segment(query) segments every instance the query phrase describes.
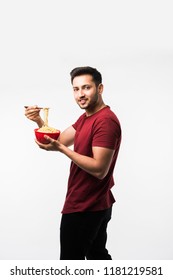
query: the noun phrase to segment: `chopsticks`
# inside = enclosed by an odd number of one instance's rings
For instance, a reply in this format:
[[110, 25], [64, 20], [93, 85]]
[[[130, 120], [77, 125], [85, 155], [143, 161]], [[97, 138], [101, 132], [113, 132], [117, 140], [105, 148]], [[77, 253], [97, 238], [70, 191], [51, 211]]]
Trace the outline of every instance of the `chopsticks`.
[[[36, 109], [43, 109], [43, 107], [36, 107]], [[26, 109], [30, 106], [24, 106], [25, 110]]]

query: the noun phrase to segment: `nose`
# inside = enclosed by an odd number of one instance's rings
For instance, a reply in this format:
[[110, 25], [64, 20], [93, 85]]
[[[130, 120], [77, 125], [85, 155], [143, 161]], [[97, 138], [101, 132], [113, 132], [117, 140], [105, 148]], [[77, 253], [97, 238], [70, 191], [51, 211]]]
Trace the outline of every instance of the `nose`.
[[78, 93], [80, 98], [85, 96], [85, 94], [83, 90], [81, 89], [79, 89]]

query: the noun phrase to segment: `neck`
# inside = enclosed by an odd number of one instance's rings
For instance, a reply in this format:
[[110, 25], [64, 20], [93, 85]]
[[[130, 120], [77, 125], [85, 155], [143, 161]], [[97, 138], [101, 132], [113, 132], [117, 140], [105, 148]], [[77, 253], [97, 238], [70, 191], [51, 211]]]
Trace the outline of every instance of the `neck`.
[[102, 102], [92, 110], [86, 110], [86, 116], [90, 116], [94, 114], [100, 110], [107, 106], [104, 102]]

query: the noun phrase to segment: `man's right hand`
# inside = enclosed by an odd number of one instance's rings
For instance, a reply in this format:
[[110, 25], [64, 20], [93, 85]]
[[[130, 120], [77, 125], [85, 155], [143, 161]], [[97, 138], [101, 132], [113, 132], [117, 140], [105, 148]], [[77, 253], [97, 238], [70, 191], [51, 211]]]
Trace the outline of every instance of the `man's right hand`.
[[44, 122], [40, 116], [40, 112], [41, 108], [35, 105], [36, 106], [25, 106], [25, 115], [28, 119], [33, 121], [36, 122], [39, 127], [42, 127], [44, 123]]

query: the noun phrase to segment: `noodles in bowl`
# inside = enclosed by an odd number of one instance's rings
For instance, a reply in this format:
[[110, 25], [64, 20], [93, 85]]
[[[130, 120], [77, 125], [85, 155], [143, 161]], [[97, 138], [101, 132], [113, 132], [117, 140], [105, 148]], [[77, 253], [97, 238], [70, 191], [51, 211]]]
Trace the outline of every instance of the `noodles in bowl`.
[[43, 126], [37, 130], [40, 132], [53, 133], [57, 132], [57, 129], [47, 126]]
[[49, 142], [50, 141], [46, 139], [45, 140], [44, 135], [46, 135], [54, 139], [55, 140], [57, 140], [60, 134], [60, 131], [55, 129], [49, 128], [49, 129], [45, 127], [46, 128], [41, 127], [43, 128], [38, 128], [34, 129], [35, 134], [36, 138], [40, 143], [44, 144], [48, 144]]

